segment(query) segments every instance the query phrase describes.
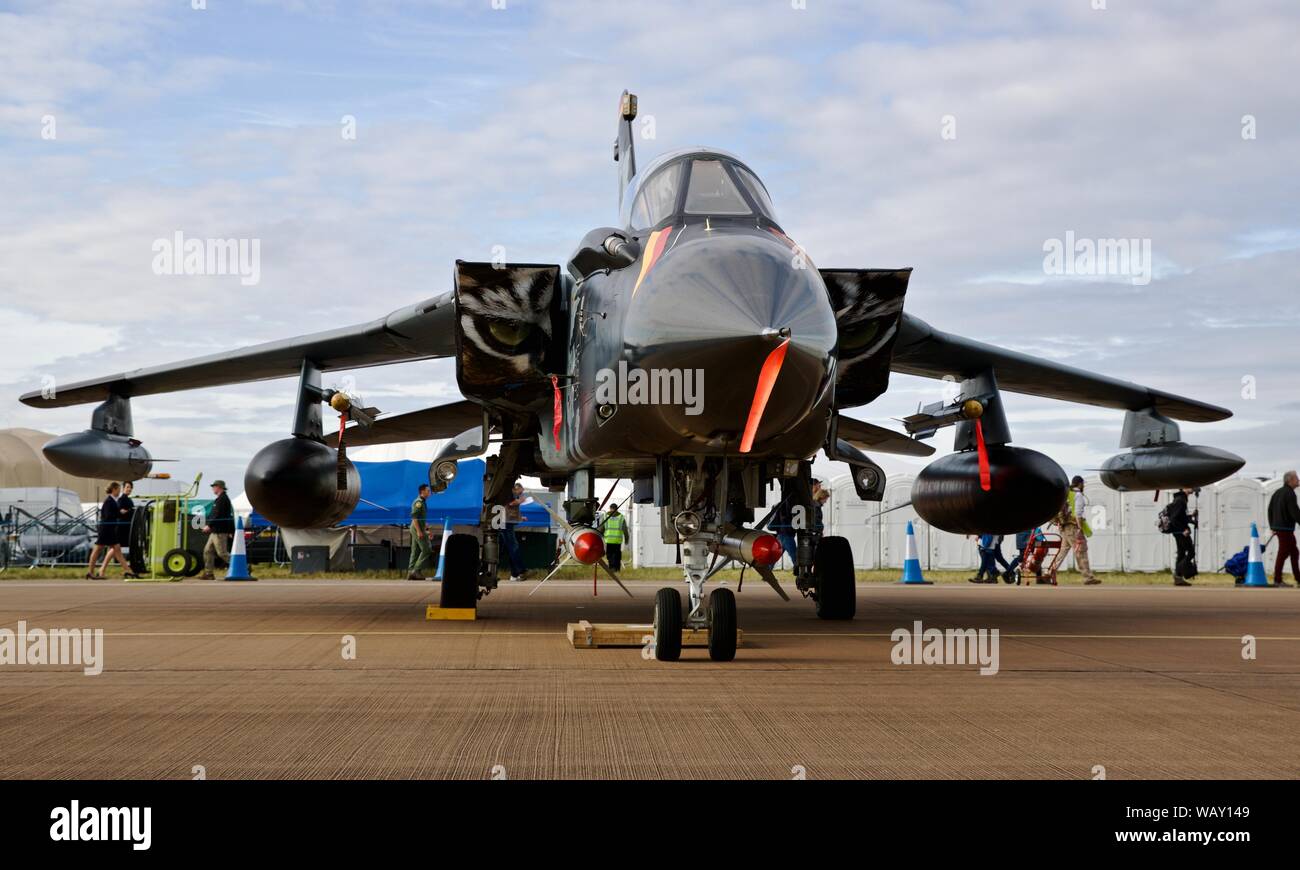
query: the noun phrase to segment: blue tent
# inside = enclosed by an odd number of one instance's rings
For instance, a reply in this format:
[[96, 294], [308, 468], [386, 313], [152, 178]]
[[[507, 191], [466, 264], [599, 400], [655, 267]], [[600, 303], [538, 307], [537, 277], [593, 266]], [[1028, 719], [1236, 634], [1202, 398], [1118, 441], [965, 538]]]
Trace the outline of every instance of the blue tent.
[[[420, 485], [428, 482], [428, 464], [414, 461], [395, 461], [391, 462], [355, 462], [361, 481], [361, 501], [341, 526], [407, 525], [410, 520], [410, 508]], [[427, 520], [430, 526], [441, 527], [445, 519], [449, 519], [452, 525], [477, 525], [481, 516], [483, 460], [467, 460], [459, 463], [459, 472], [444, 492], [431, 494], [428, 500]], [[549, 526], [550, 516], [542, 506], [534, 504], [522, 508], [524, 526]], [[256, 512], [251, 515], [251, 525], [270, 525], [266, 519]]]

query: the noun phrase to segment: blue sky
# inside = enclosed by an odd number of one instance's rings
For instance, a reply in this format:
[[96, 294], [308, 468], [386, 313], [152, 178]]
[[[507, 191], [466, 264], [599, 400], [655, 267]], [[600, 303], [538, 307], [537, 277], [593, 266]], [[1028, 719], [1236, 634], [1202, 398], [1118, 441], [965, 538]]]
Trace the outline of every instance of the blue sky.
[[[642, 158], [683, 145], [710, 144], [741, 154], [766, 181], [785, 226], [820, 266], [914, 266], [908, 308], [937, 326], [1230, 406], [1239, 413], [1227, 425], [1184, 428], [1187, 437], [1241, 452], [1251, 472], [1267, 475], [1297, 463], [1300, 204], [1300, 113], [1295, 112], [1300, 12], [1292, 2], [1155, 2], [1024, 0], [882, 2], [675, 0], [652, 2], [399, 2], [209, 2], [198, 11], [186, 0], [0, 2], [0, 184], [9, 205], [0, 215], [0, 312], [11, 338], [0, 350], [0, 425], [60, 431], [85, 427], [89, 409], [35, 413], [12, 399], [47, 376], [66, 381], [368, 319], [448, 288], [454, 258], [487, 259], [499, 243], [515, 261], [561, 262], [585, 230], [615, 220], [614, 103], [624, 86], [636, 92], [656, 135], [639, 143]], [[183, 466], [238, 480], [248, 455], [285, 431], [290, 413], [288, 385], [262, 384], [136, 401], [137, 428], [156, 454], [184, 458]], [[1076, 470], [1096, 465], [1118, 445], [1120, 414], [1013, 396], [1013, 434]], [[1150, 238], [1158, 269], [1150, 285], [1042, 276], [1043, 243], [1071, 231], [1086, 238]], [[179, 230], [189, 236], [261, 239], [262, 282], [250, 288], [229, 277], [154, 276], [150, 244]], [[409, 411], [456, 395], [449, 363], [356, 372], [357, 388], [386, 411]], [[939, 396], [937, 384], [899, 377], [890, 395], [858, 416], [885, 422]], [[342, 116], [356, 117], [357, 139], [340, 137]], [[42, 118], [54, 116], [58, 138], [41, 138]], [[1256, 138], [1241, 137], [1244, 115], [1256, 119]], [[946, 116], [955, 119], [956, 138], [940, 136]], [[1254, 378], [1254, 398], [1243, 397], [1242, 379]]]

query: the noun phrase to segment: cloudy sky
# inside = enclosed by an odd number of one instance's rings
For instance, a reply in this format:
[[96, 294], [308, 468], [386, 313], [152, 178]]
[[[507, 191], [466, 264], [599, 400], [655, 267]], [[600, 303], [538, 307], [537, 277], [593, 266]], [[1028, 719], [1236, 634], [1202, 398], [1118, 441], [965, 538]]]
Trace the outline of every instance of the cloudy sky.
[[[1292, 0], [996, 0], [881, 2], [858, 0], [654, 0], [650, 2], [386, 0], [22, 0], [0, 4], [0, 306], [0, 424], [63, 432], [87, 426], [89, 406], [37, 413], [15, 400], [47, 377], [63, 382], [365, 320], [450, 288], [453, 259], [489, 259], [498, 244], [512, 261], [562, 262], [585, 229], [616, 222], [615, 100], [625, 86], [641, 96], [641, 161], [667, 149], [705, 143], [741, 154], [767, 182], [784, 226], [820, 266], [915, 267], [906, 308], [942, 328], [1225, 405], [1237, 416], [1214, 426], [1183, 425], [1185, 439], [1242, 453], [1249, 473], [1267, 476], [1300, 463], [1300, 172], [1300, 7]], [[136, 433], [178, 473], [240, 480], [247, 458], [290, 426], [290, 383], [278, 382], [135, 400]], [[1122, 413], [1009, 396], [1015, 442], [1049, 452], [1073, 473], [1116, 453]], [[153, 274], [154, 240], [185, 237], [260, 239], [261, 280]], [[1079, 239], [1150, 239], [1153, 277], [1045, 275], [1044, 243], [1070, 234]], [[356, 388], [387, 413], [413, 410], [457, 396], [451, 363], [433, 362], [355, 372]], [[896, 375], [890, 395], [856, 416], [885, 423], [941, 396], [937, 383]]]

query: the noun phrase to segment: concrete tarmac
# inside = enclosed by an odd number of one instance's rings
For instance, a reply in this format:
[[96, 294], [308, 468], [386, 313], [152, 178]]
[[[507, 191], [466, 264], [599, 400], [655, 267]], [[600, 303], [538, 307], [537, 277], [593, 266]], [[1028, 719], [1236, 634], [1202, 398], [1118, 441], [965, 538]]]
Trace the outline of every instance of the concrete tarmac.
[[[634, 601], [605, 581], [594, 599], [590, 583], [566, 581], [508, 584], [483, 601], [477, 622], [426, 622], [423, 606], [437, 599], [436, 584], [380, 581], [285, 581], [151, 583], [0, 581], [0, 628], [90, 628], [104, 631], [103, 673], [92, 677], [71, 665], [0, 665], [0, 778], [191, 778], [200, 767], [208, 778], [551, 778], [1094, 778], [1161, 778], [1300, 777], [1300, 589], [1048, 588], [860, 585], [855, 622], [819, 622], [807, 600], [783, 601], [751, 579], [737, 598], [745, 642], [733, 663], [711, 663], [705, 650], [685, 650], [679, 663], [659, 663], [636, 649], [573, 650], [564, 634], [569, 621], [649, 623], [654, 592], [662, 582], [633, 582]], [[999, 673], [982, 677], [976, 665], [895, 665], [890, 634], [917, 621], [926, 628], [999, 629]], [[1246, 635], [1254, 637], [1255, 659], [1242, 657]], [[355, 641], [355, 660], [343, 657], [349, 637]]]

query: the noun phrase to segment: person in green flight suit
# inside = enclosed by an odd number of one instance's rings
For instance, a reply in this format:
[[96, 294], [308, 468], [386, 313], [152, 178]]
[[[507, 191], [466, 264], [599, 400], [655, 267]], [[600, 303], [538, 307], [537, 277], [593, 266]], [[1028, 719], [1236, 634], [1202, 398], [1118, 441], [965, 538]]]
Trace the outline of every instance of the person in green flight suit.
[[412, 503], [410, 524], [411, 542], [408, 580], [423, 580], [428, 579], [420, 572], [431, 563], [432, 556], [431, 543], [431, 533], [426, 522], [427, 514], [427, 498], [430, 492], [429, 484], [422, 484], [419, 489], [417, 498]]

